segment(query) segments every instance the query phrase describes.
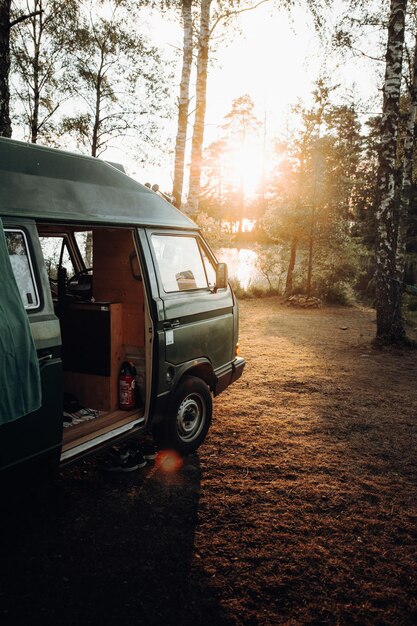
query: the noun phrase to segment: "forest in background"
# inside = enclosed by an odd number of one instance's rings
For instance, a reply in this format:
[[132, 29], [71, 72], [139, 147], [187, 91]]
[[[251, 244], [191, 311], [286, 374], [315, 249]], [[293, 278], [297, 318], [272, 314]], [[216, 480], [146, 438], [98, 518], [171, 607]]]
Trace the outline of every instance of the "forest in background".
[[[417, 281], [415, 132], [417, 99], [416, 2], [401, 0], [370, 3], [362, 0], [341, 0], [337, 24], [330, 27], [327, 16], [334, 3], [329, 0], [94, 0], [0, 0], [0, 136], [14, 136], [103, 158], [114, 141], [127, 141], [138, 163], [144, 163], [171, 149], [173, 154], [173, 187], [164, 191], [173, 203], [196, 220], [215, 246], [254, 246], [259, 268], [273, 293], [315, 295], [328, 302], [348, 302], [359, 297], [377, 308], [377, 342], [408, 344], [402, 310], [417, 309], [417, 297], [405, 294]], [[300, 102], [292, 111], [294, 126], [272, 141], [273, 149], [266, 151], [267, 120], [259, 119], [251, 93], [234, 99], [214, 142], [205, 143], [205, 131], [208, 78], [219, 43], [238, 36], [239, 15], [267, 4], [273, 12], [292, 11], [294, 6], [303, 7], [320, 36], [332, 42], [331, 54], [371, 58], [383, 93], [370, 94], [369, 103], [359, 102], [324, 73], [317, 79], [308, 102]], [[182, 49], [168, 59], [146, 31], [146, 20], [156, 11], [168, 20], [179, 20], [183, 33]], [[262, 146], [256, 164], [252, 156], [255, 143]], [[174, 81], [174, 62], [181, 66], [178, 81]], [[271, 65], [271, 81], [274, 63], [292, 60], [265, 59]]]

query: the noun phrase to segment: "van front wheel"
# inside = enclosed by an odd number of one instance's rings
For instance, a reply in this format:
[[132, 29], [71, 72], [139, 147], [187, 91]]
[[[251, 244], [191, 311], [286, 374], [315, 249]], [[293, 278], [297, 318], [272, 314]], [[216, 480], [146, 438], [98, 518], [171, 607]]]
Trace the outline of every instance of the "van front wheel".
[[204, 440], [210, 427], [212, 416], [212, 400], [209, 388], [202, 379], [192, 376], [186, 376], [180, 384], [173, 397], [169, 413], [165, 420], [158, 426], [154, 433], [157, 444], [162, 447], [174, 449], [184, 456], [193, 452], [199, 447]]

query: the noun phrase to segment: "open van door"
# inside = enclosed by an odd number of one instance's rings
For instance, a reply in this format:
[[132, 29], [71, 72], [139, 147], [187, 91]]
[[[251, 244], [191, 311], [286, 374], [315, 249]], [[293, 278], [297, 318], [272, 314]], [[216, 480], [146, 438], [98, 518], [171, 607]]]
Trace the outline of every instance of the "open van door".
[[31, 220], [11, 220], [0, 221], [0, 285], [1, 299], [0, 305], [1, 345], [0, 400], [0, 469], [12, 469], [20, 463], [46, 460], [58, 463], [62, 437], [62, 372], [60, 350], [61, 342], [59, 324], [53, 310], [49, 286], [35, 222]]
[[220, 289], [216, 284], [216, 267], [210, 259], [201, 239], [197, 234], [178, 232], [154, 232], [151, 235], [150, 239], [159, 276], [161, 298], [164, 304], [165, 318], [163, 326], [165, 337], [165, 360], [175, 366], [204, 357], [214, 370], [221, 368], [226, 364], [230, 364], [234, 356], [234, 300], [226, 279]]

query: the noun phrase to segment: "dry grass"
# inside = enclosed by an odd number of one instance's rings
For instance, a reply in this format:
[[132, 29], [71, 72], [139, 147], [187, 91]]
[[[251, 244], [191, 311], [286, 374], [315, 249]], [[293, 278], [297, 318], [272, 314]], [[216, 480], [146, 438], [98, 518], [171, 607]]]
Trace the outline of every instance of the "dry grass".
[[[203, 457], [203, 492], [207, 497], [200, 550], [208, 571], [215, 570], [220, 592], [224, 584], [234, 592], [221, 593], [231, 615], [244, 614], [243, 623], [270, 624], [329, 623], [388, 624], [417, 624], [416, 577], [417, 553], [417, 464], [416, 460], [417, 420], [416, 353], [374, 352], [369, 346], [375, 330], [370, 310], [337, 308], [303, 311], [288, 309], [274, 299], [242, 303], [241, 351], [249, 358], [245, 378], [218, 400], [216, 427]], [[205, 543], [214, 524], [219, 531], [222, 558]]]
[[417, 353], [411, 352], [374, 351], [369, 346], [375, 330], [371, 311], [359, 309], [290, 310], [274, 299], [241, 303], [241, 354], [248, 359], [244, 377], [215, 400], [215, 418], [210, 436], [198, 455], [191, 456], [176, 475], [166, 475], [151, 467], [130, 475], [103, 477], [94, 461], [64, 473], [62, 483], [53, 500], [10, 523], [0, 553], [2, 564], [0, 595], [2, 624], [135, 624], [179, 626], [215, 625], [382, 624], [417, 624], [417, 384]]

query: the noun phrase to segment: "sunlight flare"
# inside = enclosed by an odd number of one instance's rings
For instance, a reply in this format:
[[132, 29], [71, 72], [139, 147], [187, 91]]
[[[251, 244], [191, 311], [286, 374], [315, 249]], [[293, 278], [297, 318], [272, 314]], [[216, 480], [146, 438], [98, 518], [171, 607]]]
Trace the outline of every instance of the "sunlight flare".
[[180, 455], [176, 451], [172, 450], [163, 450], [158, 453], [156, 459], [156, 465], [158, 469], [166, 473], [174, 473], [180, 469], [183, 465], [183, 461]]

